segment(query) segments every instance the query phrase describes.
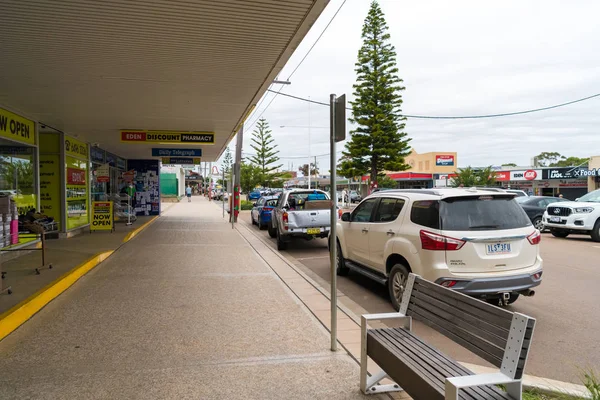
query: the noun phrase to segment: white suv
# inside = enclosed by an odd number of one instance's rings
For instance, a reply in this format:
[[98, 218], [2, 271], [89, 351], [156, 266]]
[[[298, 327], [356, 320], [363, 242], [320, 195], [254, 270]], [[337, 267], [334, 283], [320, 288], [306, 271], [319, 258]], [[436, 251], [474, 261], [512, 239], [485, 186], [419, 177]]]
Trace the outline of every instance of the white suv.
[[589, 234], [595, 242], [600, 242], [600, 188], [585, 195], [573, 202], [566, 202], [554, 203], [548, 206], [543, 216], [543, 223], [545, 227], [549, 229], [554, 236], [563, 238], [568, 236], [570, 233]]
[[338, 249], [337, 274], [345, 275], [352, 270], [388, 285], [392, 304], [398, 309], [409, 272], [413, 272], [429, 280], [464, 293], [502, 304], [511, 304], [522, 294], [530, 296], [534, 294], [532, 288], [541, 284], [542, 260], [539, 254], [540, 232], [534, 228], [523, 209], [514, 199], [514, 194], [473, 189], [453, 189], [391, 190], [378, 192], [365, 199], [350, 213], [343, 214], [337, 228]]

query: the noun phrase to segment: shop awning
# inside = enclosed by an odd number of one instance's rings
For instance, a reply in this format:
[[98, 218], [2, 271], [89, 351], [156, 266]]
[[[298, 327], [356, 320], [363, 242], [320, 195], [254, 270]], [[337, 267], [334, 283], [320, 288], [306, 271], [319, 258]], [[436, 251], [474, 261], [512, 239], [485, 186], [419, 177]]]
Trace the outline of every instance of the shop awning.
[[215, 132], [215, 145], [203, 145], [203, 161], [214, 161], [222, 152], [242, 120], [263, 95], [327, 4], [329, 0], [235, 0], [153, 1], [38, 0], [3, 2], [0, 17], [0, 105], [85, 141], [99, 144], [102, 148], [128, 158], [150, 158], [152, 147], [170, 148], [174, 146], [143, 143], [122, 143], [120, 137], [120, 129], [174, 131]]

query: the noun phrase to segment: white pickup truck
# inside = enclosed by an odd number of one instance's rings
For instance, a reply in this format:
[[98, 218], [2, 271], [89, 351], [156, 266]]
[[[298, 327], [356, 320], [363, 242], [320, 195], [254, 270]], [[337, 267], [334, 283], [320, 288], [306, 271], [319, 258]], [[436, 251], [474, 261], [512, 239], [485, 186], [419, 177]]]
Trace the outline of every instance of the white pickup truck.
[[289, 242], [297, 237], [306, 240], [311, 240], [315, 238], [324, 238], [328, 237], [330, 229], [330, 211], [331, 203], [329, 195], [325, 192], [320, 190], [301, 190], [284, 191], [279, 198], [278, 202], [272, 213], [272, 217], [268, 227], [268, 231], [270, 236], [277, 239], [277, 246], [278, 250], [285, 250]]

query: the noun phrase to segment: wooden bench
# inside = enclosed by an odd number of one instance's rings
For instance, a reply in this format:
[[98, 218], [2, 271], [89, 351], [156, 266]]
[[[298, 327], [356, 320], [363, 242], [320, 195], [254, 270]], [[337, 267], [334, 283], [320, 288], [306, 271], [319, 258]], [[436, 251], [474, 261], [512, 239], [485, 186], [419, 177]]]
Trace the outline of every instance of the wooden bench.
[[[405, 390], [414, 400], [457, 399], [471, 400], [480, 399], [522, 399], [522, 378], [533, 334], [535, 319], [505, 310], [425, 280], [418, 275], [410, 274], [407, 280], [399, 313], [362, 315], [361, 324], [362, 334], [360, 387], [363, 393], [369, 394]], [[412, 331], [412, 319], [422, 322], [499, 368], [499, 372], [476, 375], [465, 367], [417, 337]], [[403, 323], [404, 327], [374, 329], [368, 326], [370, 321], [398, 319]], [[382, 368], [382, 372], [369, 377], [367, 369], [368, 356]], [[380, 381], [388, 377], [398, 384], [380, 385]], [[502, 384], [506, 391], [493, 386]]]

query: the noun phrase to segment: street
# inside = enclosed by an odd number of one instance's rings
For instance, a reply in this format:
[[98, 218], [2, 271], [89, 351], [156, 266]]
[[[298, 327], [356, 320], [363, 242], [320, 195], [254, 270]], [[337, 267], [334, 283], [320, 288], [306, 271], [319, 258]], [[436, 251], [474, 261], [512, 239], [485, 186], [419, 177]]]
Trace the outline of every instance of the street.
[[[535, 297], [522, 297], [507, 309], [528, 315], [537, 319], [532, 349], [526, 370], [527, 374], [580, 384], [583, 369], [600, 366], [600, 341], [597, 336], [600, 331], [600, 310], [598, 290], [600, 283], [599, 261], [600, 247], [587, 236], [570, 236], [566, 239], [558, 239], [545, 232], [541, 244], [541, 254], [544, 260], [543, 282], [536, 290]], [[387, 288], [351, 271], [348, 277], [338, 277], [338, 290], [343, 293], [341, 301], [346, 297], [352, 301], [344, 303], [357, 314], [362, 312], [377, 313], [394, 311], [388, 299]], [[310, 241], [294, 241], [283, 254], [291, 261], [303, 268], [309, 275], [325, 284], [330, 284], [329, 256], [326, 239], [317, 239]], [[483, 365], [487, 363], [429, 328], [415, 323], [415, 331], [426, 340], [460, 361]], [[265, 239], [272, 247], [276, 247], [275, 241], [270, 239], [266, 230], [260, 231], [254, 226], [255, 233]], [[251, 224], [249, 212], [242, 212], [241, 219]], [[354, 302], [358, 307], [348, 306]]]

